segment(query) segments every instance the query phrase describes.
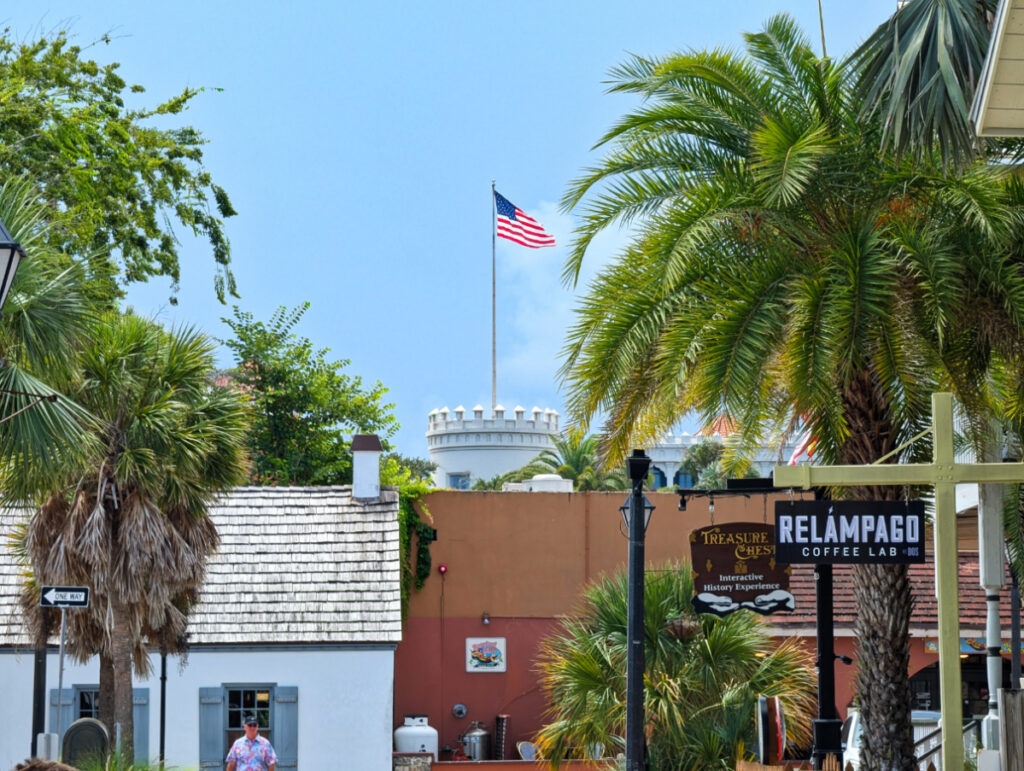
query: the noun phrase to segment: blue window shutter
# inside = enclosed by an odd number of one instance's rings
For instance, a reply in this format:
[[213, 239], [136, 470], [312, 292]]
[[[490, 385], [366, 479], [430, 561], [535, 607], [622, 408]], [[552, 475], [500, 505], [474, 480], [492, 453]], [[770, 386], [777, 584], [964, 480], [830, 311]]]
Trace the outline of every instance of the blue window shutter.
[[277, 769], [297, 769], [298, 739], [298, 686], [276, 686], [275, 694], [274, 724], [272, 728], [273, 736], [273, 745], [278, 758]]
[[134, 741], [134, 757], [136, 764], [148, 765], [149, 759], [149, 688], [133, 688], [133, 719]]
[[57, 730], [57, 710], [61, 709], [61, 729], [58, 741], [58, 746], [62, 746], [64, 733], [75, 719], [74, 706], [74, 688], [64, 688], [61, 693], [62, 698], [58, 699], [58, 689], [50, 689], [50, 705], [48, 731], [54, 734]]
[[200, 769], [224, 769], [226, 752], [225, 745], [224, 709], [223, 702], [224, 698], [223, 687], [200, 687], [199, 692], [199, 747]]

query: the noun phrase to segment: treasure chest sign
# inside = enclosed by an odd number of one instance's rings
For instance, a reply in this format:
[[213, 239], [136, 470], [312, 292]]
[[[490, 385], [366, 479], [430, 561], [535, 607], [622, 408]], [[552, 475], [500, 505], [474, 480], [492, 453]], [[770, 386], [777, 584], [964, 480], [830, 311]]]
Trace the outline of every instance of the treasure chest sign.
[[789, 590], [789, 566], [776, 563], [774, 529], [772, 525], [756, 523], [728, 523], [701, 528], [690, 533], [690, 539], [694, 589], [693, 606], [697, 613], [711, 613], [722, 616], [744, 608], [766, 615], [781, 611], [793, 611], [794, 599]]

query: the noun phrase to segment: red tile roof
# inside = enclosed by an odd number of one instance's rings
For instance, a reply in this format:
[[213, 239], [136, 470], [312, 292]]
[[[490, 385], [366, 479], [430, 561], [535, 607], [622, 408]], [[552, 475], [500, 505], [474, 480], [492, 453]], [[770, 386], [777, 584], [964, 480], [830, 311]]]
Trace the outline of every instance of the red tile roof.
[[[963, 553], [959, 554], [959, 613], [961, 629], [984, 633], [986, 610], [985, 592], [979, 584], [979, 565], [977, 553]], [[792, 565], [790, 589], [795, 599], [795, 611], [791, 613], [778, 613], [765, 618], [768, 624], [779, 628], [814, 627], [816, 616], [814, 565]], [[934, 565], [932, 555], [928, 554], [925, 563], [909, 565], [914, 603], [911, 630], [919, 634], [926, 631], [933, 634], [938, 626], [936, 601], [934, 591]], [[833, 573], [834, 621], [836, 630], [852, 629], [856, 613], [853, 591], [853, 565], [835, 565]], [[1002, 627], [1008, 630], [1010, 623], [1010, 577], [1006, 569], [1003, 589], [1000, 594], [1000, 614]]]

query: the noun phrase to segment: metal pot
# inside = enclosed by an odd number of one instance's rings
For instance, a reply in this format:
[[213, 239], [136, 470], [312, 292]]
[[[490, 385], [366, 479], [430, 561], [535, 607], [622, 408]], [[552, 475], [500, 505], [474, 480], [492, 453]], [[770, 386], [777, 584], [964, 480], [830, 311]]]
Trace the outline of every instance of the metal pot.
[[482, 722], [474, 721], [470, 725], [470, 729], [464, 734], [463, 739], [465, 746], [465, 753], [469, 759], [480, 761], [490, 759], [490, 745], [491, 735]]

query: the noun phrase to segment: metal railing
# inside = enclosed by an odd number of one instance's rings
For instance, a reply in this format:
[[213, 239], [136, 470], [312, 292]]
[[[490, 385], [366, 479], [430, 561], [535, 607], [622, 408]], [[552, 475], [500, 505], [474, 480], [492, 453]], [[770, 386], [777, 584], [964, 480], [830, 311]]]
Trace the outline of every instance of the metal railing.
[[[941, 728], [937, 728], [916, 742], [914, 748], [919, 770], [924, 771], [931, 769], [941, 771], [941, 751], [942, 747], [941, 734]], [[980, 740], [980, 721], [972, 720], [963, 724], [962, 733], [965, 757], [969, 756], [968, 751], [973, 749]], [[928, 760], [934, 756], [934, 760]]]

